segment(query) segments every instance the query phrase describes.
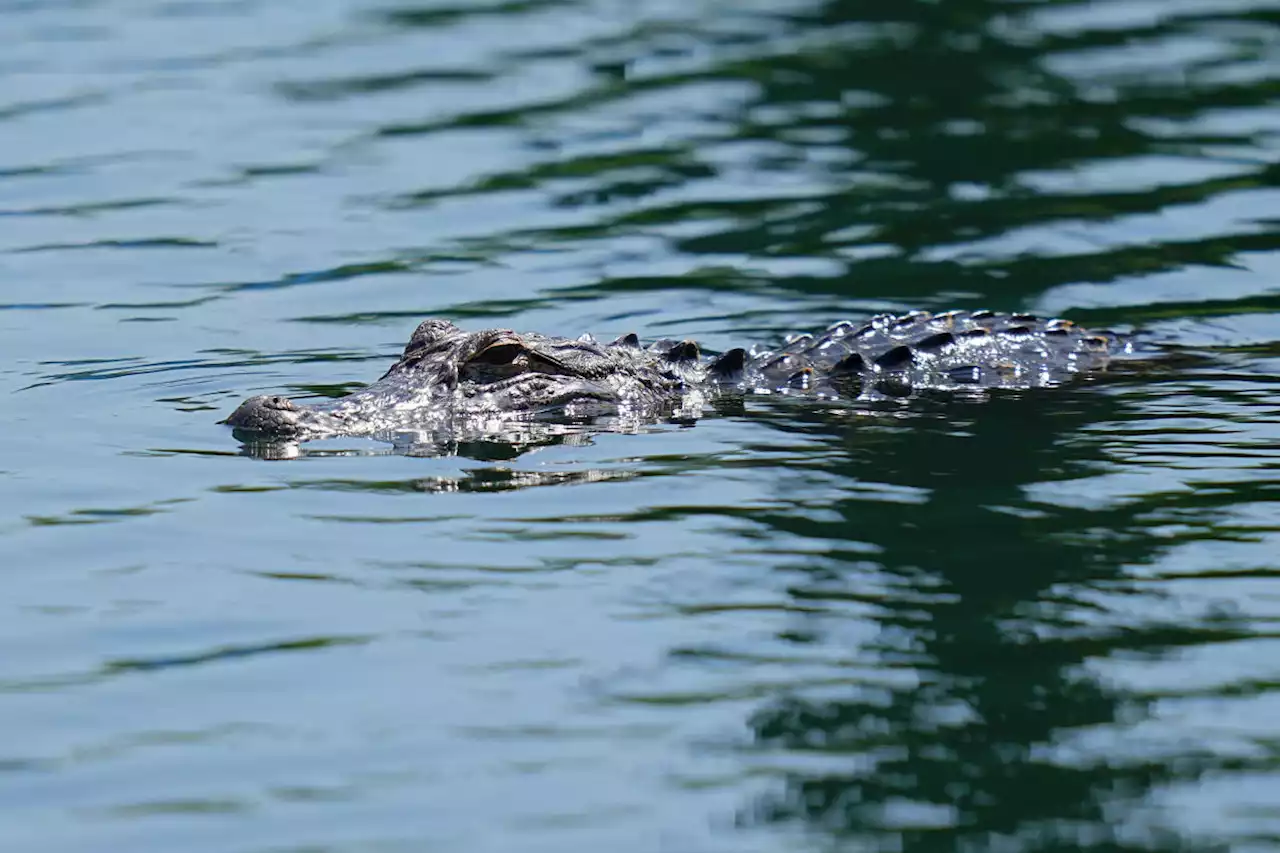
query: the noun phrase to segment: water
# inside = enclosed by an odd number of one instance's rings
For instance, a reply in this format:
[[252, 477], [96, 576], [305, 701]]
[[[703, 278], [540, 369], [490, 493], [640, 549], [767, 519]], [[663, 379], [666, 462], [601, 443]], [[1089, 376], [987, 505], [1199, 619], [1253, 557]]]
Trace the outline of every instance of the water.
[[[641, 2], [380, 3], [375, 0], [10, 2], [0, 13], [0, 729], [0, 849], [28, 851], [740, 850], [1266, 850], [1279, 848], [1280, 397], [1279, 111], [1280, 7], [1264, 0], [1081, 3]], [[721, 349], [881, 311], [956, 306], [1059, 313], [1098, 326], [1134, 324], [1182, 347], [1167, 363], [1065, 388], [977, 401], [932, 399], [875, 409], [755, 398], [742, 411], [644, 431], [469, 442], [412, 457], [367, 440], [320, 442], [289, 462], [251, 459], [217, 420], [250, 393], [333, 394], [378, 377], [422, 316], [571, 334], [693, 337]]]

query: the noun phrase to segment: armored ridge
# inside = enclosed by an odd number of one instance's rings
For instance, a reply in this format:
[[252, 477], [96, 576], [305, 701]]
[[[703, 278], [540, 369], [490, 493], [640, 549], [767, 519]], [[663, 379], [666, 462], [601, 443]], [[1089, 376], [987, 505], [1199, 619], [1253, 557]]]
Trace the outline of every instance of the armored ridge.
[[654, 420], [680, 411], [696, 413], [713, 397], [728, 393], [792, 393], [826, 397], [867, 398], [910, 395], [923, 390], [1020, 389], [1057, 385], [1079, 374], [1103, 370], [1114, 356], [1133, 352], [1130, 337], [1108, 331], [1091, 332], [1064, 320], [982, 311], [953, 311], [937, 315], [926, 312], [877, 316], [867, 324], [837, 323], [820, 333], [792, 336], [778, 349], [733, 349], [714, 357], [704, 357], [695, 341], [660, 340], [644, 348], [633, 333], [603, 345], [587, 335], [574, 339], [496, 329], [466, 332], [446, 320], [428, 319], [418, 326], [397, 362], [375, 383], [343, 398], [304, 405], [276, 395], [246, 399], [224, 423], [260, 436], [298, 441], [340, 435], [379, 435], [401, 430], [436, 429], [454, 423], [525, 418], [550, 412], [586, 415], [614, 412]]

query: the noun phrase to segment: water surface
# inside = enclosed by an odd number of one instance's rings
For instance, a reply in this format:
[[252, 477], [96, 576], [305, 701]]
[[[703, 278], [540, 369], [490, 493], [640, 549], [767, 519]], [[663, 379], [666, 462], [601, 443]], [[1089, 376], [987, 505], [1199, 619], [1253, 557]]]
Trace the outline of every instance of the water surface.
[[[743, 850], [1260, 850], [1280, 848], [1280, 633], [1280, 292], [1279, 8], [1266, 0], [688, 3], [570, 0], [485, 3], [0, 1], [0, 648], [0, 848], [26, 851]], [[935, 398], [878, 406], [761, 398], [688, 424], [461, 442], [409, 457], [367, 439], [317, 442], [287, 461], [253, 459], [217, 420], [251, 393], [336, 394], [377, 378], [423, 316], [557, 333], [693, 337], [718, 350], [889, 310], [960, 307], [1057, 313], [1094, 326], [1138, 326], [1178, 348], [1177, 358], [1062, 388], [976, 400]]]

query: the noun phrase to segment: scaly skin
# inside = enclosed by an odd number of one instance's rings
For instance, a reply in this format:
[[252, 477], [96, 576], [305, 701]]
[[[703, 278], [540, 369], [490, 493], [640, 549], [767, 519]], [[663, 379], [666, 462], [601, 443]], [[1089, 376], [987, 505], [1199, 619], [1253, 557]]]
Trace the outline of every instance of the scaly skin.
[[305, 405], [281, 397], [261, 396], [247, 399], [224, 422], [256, 436], [298, 441], [341, 435], [379, 435], [401, 430], [436, 429], [456, 423], [525, 418], [553, 411], [583, 414], [614, 412], [653, 420], [681, 411], [698, 411], [709, 398], [728, 392], [787, 393], [868, 398], [906, 395], [929, 389], [1045, 388], [1106, 367], [1113, 356], [1133, 352], [1127, 336], [1081, 329], [1068, 321], [977, 311], [955, 311], [941, 314], [880, 315], [862, 326], [839, 322], [817, 335], [794, 335], [778, 350], [731, 350], [715, 358], [704, 358], [695, 342], [663, 340], [643, 348], [633, 334], [603, 345], [586, 336], [572, 339], [498, 329], [466, 332], [445, 320], [429, 319], [418, 326], [399, 360], [376, 382], [343, 398]]

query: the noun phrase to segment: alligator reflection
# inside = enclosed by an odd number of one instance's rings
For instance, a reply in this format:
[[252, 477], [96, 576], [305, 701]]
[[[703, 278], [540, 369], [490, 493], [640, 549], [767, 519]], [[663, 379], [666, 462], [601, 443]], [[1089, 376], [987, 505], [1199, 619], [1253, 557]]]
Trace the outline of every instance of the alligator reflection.
[[[649, 417], [609, 415], [595, 416], [576, 416], [561, 413], [530, 420], [496, 419], [490, 422], [468, 422], [452, 423], [434, 430], [399, 430], [369, 437], [300, 442], [286, 439], [265, 439], [255, 432], [233, 429], [232, 434], [241, 444], [241, 455], [272, 461], [290, 460], [311, 457], [400, 455], [419, 457], [455, 456], [482, 461], [510, 461], [530, 452], [553, 446], [585, 446], [591, 444], [595, 436], [607, 433], [636, 434], [690, 426], [697, 421], [688, 417], [670, 417], [660, 421]], [[710, 402], [707, 414], [725, 416], [745, 413], [744, 399], [738, 395], [727, 395]], [[553, 484], [561, 480], [554, 478], [543, 484], [532, 477], [525, 485]]]
[[[468, 493], [512, 491], [536, 487], [568, 485], [633, 479], [641, 475], [637, 471], [623, 469], [525, 470], [493, 466], [467, 470], [456, 476], [434, 476], [391, 481], [347, 480], [308, 480], [291, 483], [292, 488], [313, 489], [327, 492], [350, 491], [382, 493]], [[485, 440], [394, 443], [390, 446], [330, 449], [310, 447], [287, 441], [266, 442], [249, 439], [242, 445], [241, 453], [258, 459], [279, 461], [311, 457], [403, 455], [421, 457], [453, 456], [496, 463], [511, 461], [528, 452], [550, 446], [581, 446], [590, 443], [591, 433], [571, 433], [545, 436], [542, 440], [504, 440], [500, 437]]]
[[[782, 788], [750, 808], [748, 822], [800, 820], [881, 850], [1039, 849], [1175, 850], [1190, 846], [1168, 829], [1145, 834], [1139, 815], [1152, 791], [1215, 770], [1240, 771], [1250, 761], [1186, 746], [1174, 762], [1144, 753], [1090, 750], [1084, 738], [1112, 730], [1107, 742], [1124, 741], [1120, 732], [1147, 716], [1149, 698], [1091, 674], [1088, 664], [1134, 653], [1154, 654], [1246, 636], [1226, 616], [1188, 614], [1176, 624], [1144, 619], [1142, 605], [1113, 610], [1108, 597], [1150, 595], [1126, 583], [1126, 567], [1149, 562], [1180, 539], [1152, 528], [1151, 513], [1187, 495], [1154, 495], [1085, 509], [1034, 499], [1033, 485], [1073, 480], [1109, 468], [1106, 435], [1087, 426], [1130, 418], [1119, 397], [1087, 389], [955, 407], [943, 421], [918, 420], [869, 441], [864, 425], [844, 428], [840, 440], [847, 454], [832, 454], [823, 470], [853, 483], [905, 487], [928, 498], [916, 506], [856, 496], [834, 502], [832, 518], [769, 517], [774, 529], [815, 541], [857, 540], [857, 547], [784, 570], [805, 579], [789, 584], [787, 594], [813, 616], [778, 638], [803, 653], [837, 641], [839, 609], [853, 601], [872, 604], [878, 637], [858, 650], [843, 687], [770, 700], [749, 720], [755, 743], [773, 761], [781, 753], [811, 756], [825, 769], [787, 770]], [[777, 428], [825, 436], [842, 428], [799, 411], [794, 421]], [[1273, 747], [1251, 769], [1280, 767]], [[867, 683], [868, 663], [888, 680]], [[1241, 499], [1224, 495], [1224, 508]]]
[[[241, 443], [241, 455], [269, 461], [348, 456], [373, 456], [400, 455], [420, 457], [458, 456], [481, 461], [509, 461], [534, 450], [554, 446], [581, 446], [590, 443], [592, 434], [608, 430], [601, 427], [588, 431], [589, 426], [546, 423], [536, 424], [507, 424], [505, 429], [469, 438], [408, 432], [357, 439], [342, 439], [310, 445], [290, 440], [275, 439], [265, 440], [251, 433], [233, 430], [233, 434]], [[348, 446], [353, 442], [359, 446]]]
[[[400, 455], [422, 457], [458, 456], [483, 461], [509, 461], [534, 450], [554, 446], [581, 446], [589, 444], [593, 435], [603, 432], [640, 432], [640, 426], [610, 429], [608, 425], [577, 421], [565, 423], [544, 421], [540, 422], [508, 422], [468, 436], [444, 431], [437, 432], [405, 431], [356, 439], [342, 439], [310, 445], [287, 439], [264, 439], [251, 432], [233, 430], [233, 436], [242, 442], [241, 454], [255, 458], [274, 461], [316, 457]], [[358, 442], [357, 447], [341, 446]]]

